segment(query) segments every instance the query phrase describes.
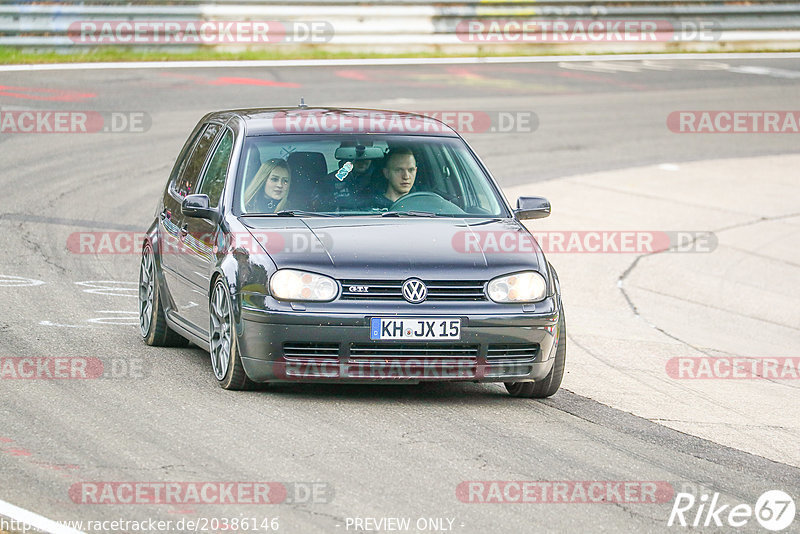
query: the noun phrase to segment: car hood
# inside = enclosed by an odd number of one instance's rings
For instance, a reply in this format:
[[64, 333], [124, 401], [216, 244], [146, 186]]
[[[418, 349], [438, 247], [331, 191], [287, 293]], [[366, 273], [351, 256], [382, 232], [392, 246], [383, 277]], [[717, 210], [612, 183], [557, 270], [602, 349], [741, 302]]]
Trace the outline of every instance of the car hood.
[[512, 219], [396, 218], [287, 218], [246, 217], [241, 220], [279, 268], [296, 268], [310, 270], [341, 278], [402, 279], [412, 276], [435, 279], [487, 279], [500, 274], [527, 269], [546, 271], [541, 249], [524, 226]]

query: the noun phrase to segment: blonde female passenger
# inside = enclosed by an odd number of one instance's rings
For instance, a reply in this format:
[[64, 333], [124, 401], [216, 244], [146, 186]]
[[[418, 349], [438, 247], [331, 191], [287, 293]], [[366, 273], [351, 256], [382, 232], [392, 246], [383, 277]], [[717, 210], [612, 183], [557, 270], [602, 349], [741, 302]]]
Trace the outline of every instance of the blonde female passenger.
[[245, 195], [247, 213], [274, 213], [285, 209], [291, 182], [288, 164], [284, 159], [274, 158], [263, 163], [254, 177]]

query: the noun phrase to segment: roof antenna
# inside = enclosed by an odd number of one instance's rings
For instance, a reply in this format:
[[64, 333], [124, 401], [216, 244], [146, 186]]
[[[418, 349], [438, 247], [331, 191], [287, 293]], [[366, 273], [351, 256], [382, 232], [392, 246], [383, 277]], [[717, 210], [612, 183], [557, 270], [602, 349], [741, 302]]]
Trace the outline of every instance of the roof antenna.
[[307, 108], [303, 97], [300, 98], [300, 103], [298, 107], [301, 108]]

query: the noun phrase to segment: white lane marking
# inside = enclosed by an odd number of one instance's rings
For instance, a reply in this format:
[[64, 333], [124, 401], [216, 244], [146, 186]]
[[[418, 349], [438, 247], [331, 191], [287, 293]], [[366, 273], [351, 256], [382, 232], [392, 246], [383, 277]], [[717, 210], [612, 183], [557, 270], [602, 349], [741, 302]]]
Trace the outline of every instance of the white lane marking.
[[0, 105], [0, 111], [30, 111], [30, 107], [26, 106], [4, 105]]
[[46, 282], [40, 280], [32, 279], [9, 275], [0, 274], [0, 287], [29, 287], [41, 285]]
[[102, 310], [96, 312], [103, 314], [119, 314], [119, 316], [110, 316], [87, 319], [87, 322], [106, 325], [139, 325], [139, 319], [138, 312], [122, 311], [110, 311]]
[[696, 71], [718, 71], [735, 70], [726, 63], [715, 61], [698, 61], [650, 60], [634, 61], [627, 63], [623, 63], [612, 61], [591, 61], [587, 59], [585, 62], [559, 62], [558, 66], [565, 69], [604, 73], [610, 73], [627, 72], [638, 73], [645, 70], [668, 72], [677, 70]]
[[641, 54], [553, 56], [421, 58], [381, 58], [322, 60], [318, 59], [302, 60], [259, 60], [237, 61], [189, 61], [89, 63], [6, 65], [0, 66], [0, 72], [27, 71], [77, 70], [134, 69], [224, 68], [307, 67], [345, 66], [384, 66], [407, 65], [531, 63], [583, 62], [592, 61], [640, 61], [700, 59], [714, 58], [718, 60], [733, 59], [800, 59], [800, 52], [786, 53], [700, 53], [678, 54]]
[[94, 294], [114, 296], [138, 297], [138, 282], [126, 281], [100, 280], [102, 281], [89, 281], [75, 282], [76, 285], [88, 288], [81, 291]]
[[[107, 310], [98, 310], [93, 313], [102, 314], [114, 314], [86, 319], [85, 322], [104, 325], [139, 325], [139, 314], [135, 311]], [[77, 324], [79, 325], [71, 324], [55, 323], [47, 320], [37, 323], [43, 326], [50, 326], [68, 328], [91, 328], [91, 325]]]
[[85, 534], [78, 530], [58, 523], [45, 517], [4, 501], [0, 500], [0, 514], [16, 521], [36, 528], [43, 532], [50, 534]]
[[51, 326], [69, 328], [91, 328], [87, 325], [71, 325], [67, 324], [55, 323], [44, 320], [46, 321], [41, 321], [37, 324], [44, 326]]
[[675, 172], [673, 171], [677, 171], [680, 169], [679, 165], [670, 163], [663, 163], [657, 166], [661, 170]]
[[394, 106], [407, 105], [415, 103], [417, 99], [399, 97], [401, 98], [396, 98], [381, 100], [379, 103], [384, 106]]
[[767, 76], [777, 78], [792, 79], [796, 79], [800, 78], [800, 71], [757, 66], [740, 66], [738, 67], [731, 67], [727, 70], [731, 72]]
[[644, 69], [651, 68], [642, 63], [625, 63], [598, 61], [588, 61], [585, 63], [559, 62], [558, 67], [571, 70], [578, 70], [603, 73], [632, 72], [640, 72]]
[[664, 71], [675, 70], [702, 71], [723, 71], [729, 69], [729, 64], [716, 61], [696, 61], [690, 62], [680, 61], [664, 60], [658, 61], [642, 60], [642, 65], [649, 69], [656, 70], [666, 70]]

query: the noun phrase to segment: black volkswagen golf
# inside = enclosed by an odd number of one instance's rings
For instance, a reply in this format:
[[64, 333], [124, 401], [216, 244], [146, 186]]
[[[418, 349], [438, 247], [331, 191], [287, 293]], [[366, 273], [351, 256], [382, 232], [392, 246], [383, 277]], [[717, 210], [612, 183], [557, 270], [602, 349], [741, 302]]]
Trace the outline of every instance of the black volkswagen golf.
[[210, 351], [213, 373], [222, 388], [243, 389], [258, 383], [298, 381], [387, 382], [451, 381], [503, 382], [511, 396], [548, 397], [560, 388], [566, 356], [566, 330], [558, 276], [521, 220], [547, 217], [551, 211], [547, 199], [521, 196], [513, 210], [479, 158], [459, 135], [440, 121], [416, 114], [374, 110], [301, 108], [231, 110], [208, 114], [198, 123], [180, 152], [143, 245], [139, 284], [140, 331], [146, 344], [162, 346], [194, 343]]

